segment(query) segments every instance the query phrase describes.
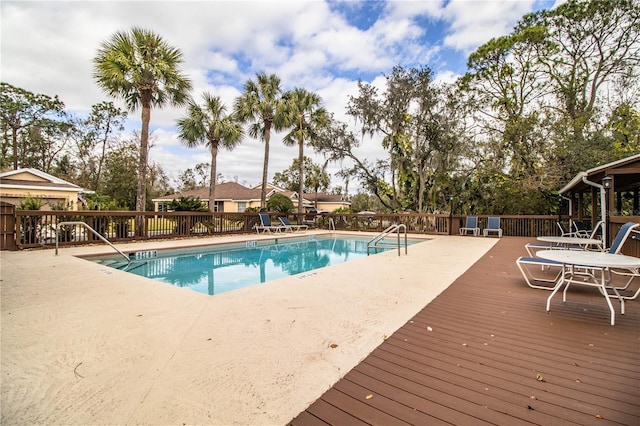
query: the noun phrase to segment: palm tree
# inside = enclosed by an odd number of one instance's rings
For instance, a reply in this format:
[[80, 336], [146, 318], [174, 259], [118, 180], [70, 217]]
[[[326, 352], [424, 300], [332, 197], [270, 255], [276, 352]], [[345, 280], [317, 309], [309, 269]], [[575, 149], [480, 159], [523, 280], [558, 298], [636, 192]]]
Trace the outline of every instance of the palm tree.
[[[94, 59], [94, 77], [98, 85], [110, 96], [124, 100], [128, 109], [133, 111], [141, 107], [141, 126], [136, 207], [136, 211], [144, 211], [146, 206], [146, 183], [149, 143], [149, 126], [152, 106], [161, 108], [167, 105], [182, 105], [187, 101], [191, 87], [191, 81], [180, 73], [179, 66], [183, 61], [181, 51], [169, 45], [158, 35], [146, 29], [135, 27], [128, 32], [124, 31], [115, 32], [109, 40], [103, 42]], [[142, 232], [142, 220], [137, 225], [138, 233]]]
[[299, 159], [299, 194], [298, 213], [303, 214], [303, 205], [302, 201], [304, 193], [304, 141], [313, 139], [316, 135], [316, 131], [321, 127], [326, 125], [328, 121], [328, 114], [324, 107], [321, 106], [321, 100], [320, 96], [305, 89], [301, 88], [296, 88], [288, 92], [282, 97], [285, 101], [284, 107], [285, 123], [286, 127], [290, 127], [291, 131], [284, 137], [283, 141], [285, 145], [292, 146], [298, 143]]
[[249, 129], [249, 135], [255, 138], [259, 137], [263, 140], [265, 145], [261, 194], [261, 207], [266, 207], [266, 193], [268, 173], [269, 151], [270, 134], [272, 129], [277, 131], [282, 129], [282, 94], [280, 78], [274, 74], [268, 76], [264, 73], [257, 73], [255, 81], [249, 80], [244, 84], [244, 93], [235, 100], [234, 113], [240, 121], [252, 123]]
[[203, 95], [204, 103], [202, 107], [192, 100], [188, 104], [188, 115], [179, 120], [177, 124], [180, 132], [179, 136], [189, 148], [194, 147], [202, 143], [208, 146], [211, 152], [211, 163], [209, 197], [209, 210], [213, 212], [215, 208], [215, 189], [217, 173], [217, 156], [219, 148], [233, 149], [240, 143], [244, 135], [241, 125], [231, 116], [226, 114], [227, 109], [218, 96], [213, 96], [205, 92]]

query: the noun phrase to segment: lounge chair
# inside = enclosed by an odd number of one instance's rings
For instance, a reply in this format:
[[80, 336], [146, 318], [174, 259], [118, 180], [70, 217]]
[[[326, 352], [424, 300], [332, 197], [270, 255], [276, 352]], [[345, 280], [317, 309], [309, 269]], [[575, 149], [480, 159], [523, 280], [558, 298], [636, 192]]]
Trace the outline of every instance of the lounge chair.
[[[522, 274], [528, 286], [535, 289], [553, 290], [556, 282], [562, 272], [562, 263], [535, 257], [529, 257], [521, 256], [515, 261]], [[534, 274], [533, 269], [535, 269], [541, 272]], [[534, 283], [548, 283], [547, 285]]]
[[[611, 325], [615, 325], [615, 311], [610, 301], [610, 298], [615, 298], [619, 300], [621, 305], [621, 314], [625, 315], [625, 300], [632, 300], [640, 294], [640, 290], [631, 296], [621, 294], [620, 291], [626, 290], [630, 283], [636, 276], [639, 268], [615, 267], [601, 266], [603, 262], [599, 261], [587, 266], [580, 266], [580, 264], [567, 264], [564, 266], [565, 270], [561, 285], [556, 285], [552, 293], [547, 299], [546, 311], [549, 311], [552, 297], [563, 287], [563, 302], [565, 302], [568, 289], [572, 285], [580, 285], [597, 287], [606, 298], [611, 314]], [[640, 227], [640, 223], [630, 222], [626, 222], [619, 230], [610, 247], [606, 252], [610, 255], [619, 255], [624, 244], [632, 232], [638, 233], [636, 228]], [[622, 274], [630, 277], [625, 286], [618, 286], [612, 283], [611, 274], [615, 270], [623, 270]], [[596, 270], [601, 273], [601, 278], [596, 274]]]
[[[593, 231], [588, 229], [584, 223], [582, 222], [576, 221], [572, 221], [571, 226], [572, 224], [573, 233], [577, 236], [586, 238], [590, 238], [591, 235]], [[597, 229], [597, 226], [596, 228], [593, 229]]]
[[[614, 293], [622, 301], [622, 308], [624, 308], [624, 300], [632, 300], [637, 298], [640, 294], [640, 286], [635, 292], [630, 295], [619, 292], [622, 291], [626, 291], [635, 278], [640, 277], [640, 269], [634, 268], [626, 269], [610, 268], [609, 272], [619, 276], [623, 276], [629, 278], [625, 285], [612, 287]], [[633, 222], [626, 222], [620, 229], [608, 251], [610, 253], [619, 254], [624, 244], [629, 237], [635, 240], [640, 240], [640, 237], [636, 236], [631, 236], [632, 233], [640, 234], [639, 228], [640, 224]]]
[[556, 222], [558, 228], [559, 228], [561, 237], [562, 236], [572, 236], [570, 230], [564, 224], [560, 222]]
[[283, 217], [278, 217], [278, 218], [284, 228], [285, 231], [291, 231], [289, 232], [300, 231], [304, 231], [308, 230], [309, 226], [305, 224], [299, 225], [295, 224], [291, 224], [287, 217]]
[[640, 223], [631, 222], [627, 222], [621, 226], [608, 251], [609, 253], [614, 254], [619, 254], [625, 242], [632, 232], [640, 232], [635, 229], [640, 227]]
[[571, 223], [569, 228], [568, 228], [561, 222], [556, 222], [558, 227], [560, 230], [561, 236], [566, 237], [581, 237], [577, 233], [571, 230]]
[[[623, 286], [612, 286], [607, 288], [612, 290], [619, 299], [628, 298], [630, 297], [622, 297], [617, 291], [622, 290], [626, 290], [635, 277], [640, 276], [640, 272], [634, 269], [618, 268], [607, 268], [590, 266], [587, 270], [591, 271], [591, 276], [595, 277], [595, 271], [599, 271], [606, 270], [609, 274], [607, 281], [611, 282], [611, 273], [630, 277], [626, 284]], [[619, 254], [624, 244], [633, 231], [635, 233], [640, 233], [636, 228], [640, 228], [640, 224], [633, 222], [627, 222], [621, 226], [610, 247], [606, 252], [610, 254]], [[575, 283], [588, 285], [592, 285], [592, 284], [583, 279], [578, 281], [571, 280], [565, 287], [565, 293], [570, 283]], [[599, 283], [595, 281], [595, 285], [599, 285]], [[630, 298], [635, 298], [636, 295]], [[636, 237], [631, 237], [635, 239]]]
[[502, 236], [503, 231], [500, 226], [500, 217], [494, 216], [492, 216], [488, 218], [488, 224], [487, 228], [483, 229], [483, 234], [486, 238], [490, 233], [496, 233], [500, 239]]
[[635, 291], [629, 289], [630, 284], [634, 281], [635, 278], [640, 278], [640, 268], [629, 269], [622, 270], [618, 269], [610, 269], [612, 273], [619, 276], [623, 276], [628, 279], [624, 285], [620, 286], [614, 286], [613, 288], [616, 295], [621, 301], [628, 300], [633, 300], [637, 298], [640, 294], [640, 284]]
[[542, 250], [562, 249], [566, 249], [566, 247], [562, 245], [549, 243], [536, 242], [533, 242], [525, 244], [525, 248], [527, 251], [530, 257], [535, 257], [537, 251]]
[[461, 227], [460, 230], [460, 235], [468, 235], [468, 232], [472, 232], [474, 236], [478, 236], [480, 233], [480, 229], [478, 226], [478, 217], [476, 216], [467, 216], [466, 218], [466, 222], [465, 227]]
[[261, 231], [270, 233], [275, 232], [281, 232], [285, 230], [284, 226], [272, 225], [269, 214], [265, 213], [259, 213], [261, 224], [254, 226], [258, 234]]
[[[565, 250], [567, 249], [572, 250], [583, 250], [604, 251], [604, 244], [592, 245], [572, 245], [568, 246], [560, 244], [544, 243], [539, 242], [535, 243], [528, 243], [524, 246], [531, 257], [535, 257], [535, 253], [539, 250], [548, 250], [552, 249]], [[591, 232], [585, 239], [597, 240], [601, 234], [601, 229], [604, 225], [604, 221], [599, 221]], [[581, 238], [583, 237], [574, 234], [570, 235], [563, 235]]]

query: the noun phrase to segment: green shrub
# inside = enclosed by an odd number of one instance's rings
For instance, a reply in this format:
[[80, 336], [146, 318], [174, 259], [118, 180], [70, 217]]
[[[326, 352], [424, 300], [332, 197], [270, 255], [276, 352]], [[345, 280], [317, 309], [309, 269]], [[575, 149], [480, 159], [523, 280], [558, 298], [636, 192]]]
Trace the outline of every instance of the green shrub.
[[349, 214], [353, 213], [352, 209], [345, 207], [341, 207], [330, 213], [335, 214]]
[[44, 204], [43, 198], [37, 197], [33, 197], [30, 195], [28, 195], [25, 200], [19, 203], [16, 207], [19, 210], [40, 210]]
[[294, 208], [292, 200], [288, 197], [282, 194], [275, 194], [271, 196], [267, 203], [267, 207], [269, 211], [275, 212], [286, 213], [291, 213]]
[[182, 197], [173, 200], [170, 204], [169, 207], [170, 210], [179, 211], [190, 211], [201, 212], [208, 211], [208, 208], [204, 204], [199, 197]]

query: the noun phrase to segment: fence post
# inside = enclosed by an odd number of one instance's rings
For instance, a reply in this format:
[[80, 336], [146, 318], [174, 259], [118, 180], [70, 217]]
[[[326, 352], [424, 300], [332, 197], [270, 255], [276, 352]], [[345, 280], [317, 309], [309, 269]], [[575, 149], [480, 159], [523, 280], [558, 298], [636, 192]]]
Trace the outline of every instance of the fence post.
[[13, 251], [17, 250], [17, 246], [15, 238], [16, 234], [16, 227], [15, 206], [9, 203], [1, 202], [0, 205], [0, 250], [8, 250]]

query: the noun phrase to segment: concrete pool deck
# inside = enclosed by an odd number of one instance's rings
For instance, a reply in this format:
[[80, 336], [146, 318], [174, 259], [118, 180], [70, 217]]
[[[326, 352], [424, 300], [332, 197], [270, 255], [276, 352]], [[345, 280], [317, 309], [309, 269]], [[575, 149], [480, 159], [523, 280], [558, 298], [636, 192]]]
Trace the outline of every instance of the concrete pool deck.
[[[0, 253], [1, 341], [1, 424], [216, 424], [283, 425], [296, 416], [471, 266], [495, 244], [498, 239], [451, 236], [427, 236], [432, 239], [409, 247], [409, 255], [388, 252], [226, 293], [210, 296], [160, 283], [77, 258], [81, 255], [114, 252], [104, 245], [61, 249], [57, 257], [52, 249]], [[211, 244], [269, 237], [244, 235], [187, 240], [118, 244], [121, 251]]]

